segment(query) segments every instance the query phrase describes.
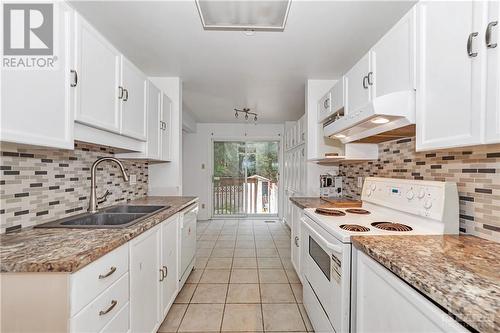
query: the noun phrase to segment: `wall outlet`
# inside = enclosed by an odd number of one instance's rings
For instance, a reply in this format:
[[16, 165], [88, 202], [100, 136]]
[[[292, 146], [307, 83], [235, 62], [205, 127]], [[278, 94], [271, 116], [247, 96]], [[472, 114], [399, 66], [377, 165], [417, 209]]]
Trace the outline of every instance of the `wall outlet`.
[[362, 188], [363, 184], [363, 177], [358, 177], [357, 180], [357, 186], [358, 188]]
[[202, 210], [203, 209], [205, 209], [205, 205], [203, 202], [201, 205]]
[[129, 184], [131, 185], [135, 185], [137, 182], [137, 176], [136, 174], [133, 174], [129, 175]]

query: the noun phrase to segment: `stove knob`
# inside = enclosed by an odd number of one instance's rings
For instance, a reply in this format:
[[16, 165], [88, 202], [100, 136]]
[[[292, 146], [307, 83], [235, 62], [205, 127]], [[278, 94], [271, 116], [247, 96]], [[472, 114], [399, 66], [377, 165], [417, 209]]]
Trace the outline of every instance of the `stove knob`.
[[412, 200], [415, 196], [415, 195], [414, 191], [410, 189], [406, 194], [406, 196], [408, 200]]
[[371, 189], [369, 189], [366, 191], [366, 195], [369, 197], [370, 197], [372, 193]]
[[424, 204], [424, 208], [428, 210], [429, 209], [432, 207], [432, 201], [429, 199], [425, 201]]
[[426, 192], [424, 188], [421, 188], [418, 194], [418, 198], [421, 199], [425, 197]]
[[370, 188], [371, 188], [372, 191], [375, 191], [376, 187], [376, 184], [371, 184]]

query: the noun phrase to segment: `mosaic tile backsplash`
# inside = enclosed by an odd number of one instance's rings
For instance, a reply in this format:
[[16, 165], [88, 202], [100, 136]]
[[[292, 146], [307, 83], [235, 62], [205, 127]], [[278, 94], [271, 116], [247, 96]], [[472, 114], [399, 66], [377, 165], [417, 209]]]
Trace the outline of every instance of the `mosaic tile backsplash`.
[[[93, 162], [100, 157], [113, 156], [114, 152], [111, 148], [101, 147], [80, 143], [76, 143], [75, 150], [37, 149], [8, 149], [1, 146], [0, 169], [0, 233], [31, 226], [85, 212], [88, 207], [90, 188], [90, 168]], [[106, 207], [130, 200], [146, 196], [148, 188], [148, 162], [122, 160], [128, 173], [138, 177], [135, 186], [123, 181], [119, 168], [115, 163], [106, 161], [100, 164], [96, 172], [97, 196], [102, 196], [108, 188], [112, 193], [99, 207]]]
[[465, 233], [500, 242], [500, 144], [479, 146], [427, 152], [415, 152], [415, 138], [408, 138], [379, 144], [379, 160], [360, 163], [341, 164], [339, 170], [343, 178], [343, 185], [344, 195], [359, 200], [361, 193], [361, 189], [357, 187], [357, 177], [367, 177], [372, 176], [410, 179], [448, 181], [456, 182], [458, 187], [460, 203], [460, 232]]

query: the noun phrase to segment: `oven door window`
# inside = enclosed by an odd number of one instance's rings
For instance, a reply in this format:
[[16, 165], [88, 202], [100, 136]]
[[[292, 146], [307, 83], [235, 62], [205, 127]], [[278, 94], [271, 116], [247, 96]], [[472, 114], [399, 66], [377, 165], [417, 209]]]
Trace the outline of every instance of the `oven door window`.
[[328, 253], [323, 250], [321, 246], [319, 246], [317, 242], [309, 235], [309, 255], [315, 262], [321, 270], [329, 282], [330, 280], [330, 257]]

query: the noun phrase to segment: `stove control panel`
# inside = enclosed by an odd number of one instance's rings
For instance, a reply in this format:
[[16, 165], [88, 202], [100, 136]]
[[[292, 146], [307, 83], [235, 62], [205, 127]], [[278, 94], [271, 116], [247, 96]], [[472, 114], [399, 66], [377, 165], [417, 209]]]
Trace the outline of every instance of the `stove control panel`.
[[447, 198], [451, 192], [453, 198], [457, 199], [457, 194], [453, 196], [453, 187], [456, 193], [456, 185], [452, 183], [432, 181], [408, 180], [386, 178], [370, 177], [365, 180], [362, 196], [363, 201], [368, 202], [409, 213], [426, 217], [437, 220], [442, 220], [446, 204]]

